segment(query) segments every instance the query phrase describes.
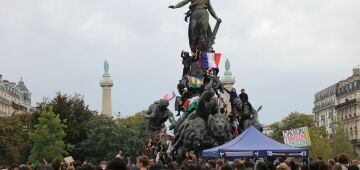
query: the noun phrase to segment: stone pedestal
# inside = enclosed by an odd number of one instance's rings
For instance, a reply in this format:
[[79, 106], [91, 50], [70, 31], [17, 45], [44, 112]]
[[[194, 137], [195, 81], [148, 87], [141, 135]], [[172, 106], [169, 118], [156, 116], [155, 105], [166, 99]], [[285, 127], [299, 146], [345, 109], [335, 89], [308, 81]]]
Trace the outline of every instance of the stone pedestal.
[[111, 79], [111, 77], [109, 73], [104, 73], [103, 78], [100, 83], [100, 85], [102, 88], [102, 110], [101, 114], [103, 114], [110, 117], [112, 116], [112, 104], [111, 93], [111, 89], [113, 85], [113, 83]]
[[[230, 63], [228, 59], [227, 58], [225, 65], [226, 70], [222, 79], [222, 83], [225, 89], [231, 90], [234, 86], [235, 82], [235, 77], [234, 79], [230, 70]], [[231, 104], [229, 100], [230, 100], [230, 95], [226, 92], [224, 92], [224, 101], [226, 105], [227, 103], [227, 108], [228, 115], [231, 111]]]

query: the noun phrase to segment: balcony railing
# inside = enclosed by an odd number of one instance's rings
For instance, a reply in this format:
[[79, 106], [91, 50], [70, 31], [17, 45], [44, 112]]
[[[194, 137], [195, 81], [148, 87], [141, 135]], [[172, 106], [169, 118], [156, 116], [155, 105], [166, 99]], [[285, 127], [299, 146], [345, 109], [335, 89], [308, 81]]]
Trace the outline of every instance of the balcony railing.
[[313, 112], [317, 112], [315, 111], [325, 108], [329, 106], [335, 105], [335, 101], [333, 101], [331, 102], [326, 103], [319, 105], [321, 106], [317, 106], [313, 108]]
[[0, 97], [0, 102], [1, 102], [7, 105], [11, 105], [11, 104], [10, 100], [7, 99], [1, 96]]
[[346, 101], [337, 105], [335, 108], [338, 109], [342, 107], [343, 107], [356, 103], [356, 99], [352, 99], [347, 101]]
[[27, 111], [27, 107], [24, 106], [16, 103], [14, 102], [12, 102], [12, 107], [16, 110], [18, 110]]

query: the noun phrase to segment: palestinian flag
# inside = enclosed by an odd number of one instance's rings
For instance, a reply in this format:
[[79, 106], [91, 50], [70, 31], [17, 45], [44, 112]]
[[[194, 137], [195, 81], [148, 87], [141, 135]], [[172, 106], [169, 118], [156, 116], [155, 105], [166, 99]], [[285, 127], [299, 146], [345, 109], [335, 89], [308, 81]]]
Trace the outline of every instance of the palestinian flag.
[[203, 78], [201, 77], [196, 77], [188, 76], [188, 84], [189, 88], [200, 88], [200, 87], [203, 83]]
[[194, 97], [185, 101], [183, 105], [183, 109], [184, 108], [186, 112], [189, 112], [197, 108], [198, 104], [199, 97], [197, 96], [195, 97]]

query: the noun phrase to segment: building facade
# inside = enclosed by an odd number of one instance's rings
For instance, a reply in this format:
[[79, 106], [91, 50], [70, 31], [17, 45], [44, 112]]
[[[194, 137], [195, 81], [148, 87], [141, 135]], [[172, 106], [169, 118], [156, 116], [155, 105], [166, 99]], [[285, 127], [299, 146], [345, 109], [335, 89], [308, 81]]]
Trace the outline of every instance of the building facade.
[[337, 104], [336, 91], [338, 84], [338, 83], [335, 84], [327, 88], [322, 90], [319, 92], [315, 94], [315, 98], [313, 111], [314, 115], [315, 122], [318, 127], [323, 126], [326, 130], [328, 134], [332, 134], [333, 133], [335, 128], [334, 123], [335, 121], [336, 123], [337, 115], [336, 110], [335, 108]]
[[264, 134], [268, 136], [270, 136], [273, 132], [273, 130], [270, 125], [263, 125], [263, 132], [262, 130], [263, 134]]
[[337, 89], [337, 103], [336, 110], [338, 115], [338, 119], [344, 122], [345, 128], [348, 133], [349, 138], [356, 147], [357, 151], [359, 151], [360, 143], [360, 131], [357, 129], [360, 128], [360, 72], [360, 68], [353, 68], [353, 75], [346, 79], [339, 82]]
[[2, 75], [0, 75], [0, 116], [8, 116], [23, 113], [30, 113], [31, 111], [31, 94], [27, 88], [25, 84], [21, 79], [18, 84], [11, 82], [7, 80], [3, 80]]
[[315, 116], [315, 121], [317, 126], [323, 126], [329, 134], [334, 133], [336, 124], [334, 123], [341, 120], [344, 124], [344, 127], [348, 133], [349, 139], [354, 145], [358, 153], [360, 153], [360, 131], [357, 129], [360, 128], [360, 67], [358, 67], [353, 69], [353, 74], [345, 80], [342, 80], [331, 86], [315, 94], [315, 96], [313, 112]]

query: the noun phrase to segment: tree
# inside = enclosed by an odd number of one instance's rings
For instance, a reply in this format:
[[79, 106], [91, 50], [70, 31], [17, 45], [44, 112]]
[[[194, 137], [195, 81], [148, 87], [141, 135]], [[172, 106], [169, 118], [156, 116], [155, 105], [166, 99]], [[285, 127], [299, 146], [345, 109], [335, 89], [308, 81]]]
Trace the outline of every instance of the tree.
[[354, 150], [353, 146], [350, 141], [349, 138], [347, 131], [344, 126], [344, 124], [342, 121], [338, 121], [336, 125], [335, 133], [334, 133], [330, 136], [332, 144], [333, 151], [335, 156], [341, 153], [345, 153], [350, 156], [357, 156], [354, 154]]
[[18, 164], [20, 159], [21, 146], [24, 140], [26, 134], [23, 130], [23, 127], [21, 123], [20, 117], [17, 114], [16, 116], [2, 117], [0, 117], [0, 164], [5, 164], [9, 165], [14, 164]]
[[147, 135], [145, 128], [147, 124], [147, 121], [142, 114], [137, 114], [128, 118], [123, 119], [113, 120], [107, 116], [101, 115], [93, 117], [87, 124], [87, 139], [82, 143], [80, 148], [81, 152], [85, 155], [86, 160], [95, 164], [96, 164], [103, 160], [108, 160], [113, 159], [119, 150], [126, 152], [128, 156], [133, 157], [137, 156], [138, 152], [142, 152], [145, 150], [144, 143], [145, 138]]
[[310, 157], [314, 158], [321, 157], [328, 159], [326, 158], [331, 158], [332, 156], [332, 150], [329, 142], [327, 133], [326, 133], [325, 129], [321, 128], [315, 126], [314, 120], [312, 115], [308, 115], [303, 113], [293, 112], [289, 114], [289, 115], [279, 122], [274, 122], [271, 126], [273, 133], [269, 135], [274, 139], [282, 143], [283, 143], [283, 136], [282, 132], [285, 130], [293, 129], [303, 127], [308, 127], [309, 129], [310, 136], [311, 142], [311, 146], [308, 147], [310, 153]]
[[333, 157], [333, 151], [330, 143], [328, 139], [324, 134], [326, 134], [325, 129], [322, 127], [313, 127], [309, 129], [309, 130], [311, 142], [311, 146], [309, 146], [309, 149], [310, 157], [315, 159], [321, 157], [325, 159], [329, 159]]
[[[62, 123], [71, 128], [66, 128], [65, 131], [66, 135], [64, 139], [65, 144], [69, 144], [74, 145], [74, 148], [67, 148], [72, 156], [82, 160], [84, 159], [84, 156], [79, 150], [82, 141], [83, 141], [87, 138], [86, 133], [86, 126], [89, 121], [97, 112], [90, 110], [88, 105], [85, 102], [82, 95], [76, 94], [71, 96], [58, 92], [54, 98], [50, 101], [45, 99], [42, 103], [38, 104], [37, 111], [34, 115], [36, 117], [37, 113], [42, 111], [43, 109], [52, 108], [53, 112], [58, 115]], [[36, 122], [36, 118], [34, 119]]]
[[269, 126], [274, 130], [272, 134], [270, 134], [271, 137], [276, 140], [280, 142], [283, 142], [283, 136], [282, 132], [285, 130], [287, 130], [302, 127], [306, 126], [310, 128], [315, 126], [313, 117], [314, 116], [305, 114], [303, 113], [293, 112], [289, 114], [289, 115], [279, 122], [276, 122]]
[[143, 112], [139, 112], [132, 116], [131, 116], [127, 118], [123, 118], [117, 119], [117, 123], [121, 126], [125, 126], [126, 128], [131, 130], [131, 136], [129, 136], [128, 140], [125, 144], [124, 150], [129, 154], [129, 156], [135, 157], [139, 153], [144, 151], [145, 150], [144, 143], [145, 140], [149, 135], [146, 129], [146, 128], [148, 124], [148, 119], [145, 119]]
[[122, 147], [127, 138], [129, 137], [127, 133], [122, 131], [117, 125], [114, 120], [108, 117], [103, 115], [93, 117], [87, 124], [88, 129], [86, 133], [88, 137], [81, 145], [80, 149], [85, 155], [86, 160], [95, 164], [97, 164], [103, 160], [109, 160], [115, 157], [116, 154]]
[[35, 131], [32, 133], [30, 133], [30, 138], [34, 144], [29, 158], [29, 162], [33, 164], [37, 164], [43, 158], [48, 160], [52, 160], [55, 158], [61, 158], [69, 153], [65, 150], [66, 146], [64, 143], [63, 139], [65, 136], [64, 128], [67, 126], [63, 124], [59, 118], [59, 116], [54, 113], [51, 108], [43, 108], [41, 112], [39, 112], [38, 124], [35, 125]]
[[32, 143], [30, 139], [29, 138], [29, 132], [33, 131], [35, 129], [31, 129], [31, 121], [32, 117], [31, 114], [26, 113], [24, 114], [20, 114], [18, 115], [22, 125], [23, 129], [25, 133], [24, 134], [24, 141], [22, 145], [21, 144], [20, 157], [20, 162], [21, 164], [25, 164], [28, 162], [28, 158], [29, 158], [32, 147]]

